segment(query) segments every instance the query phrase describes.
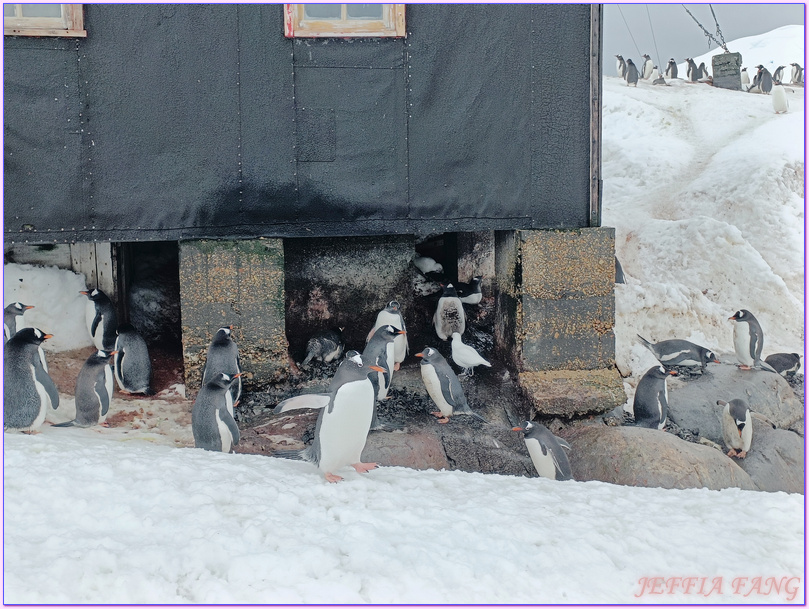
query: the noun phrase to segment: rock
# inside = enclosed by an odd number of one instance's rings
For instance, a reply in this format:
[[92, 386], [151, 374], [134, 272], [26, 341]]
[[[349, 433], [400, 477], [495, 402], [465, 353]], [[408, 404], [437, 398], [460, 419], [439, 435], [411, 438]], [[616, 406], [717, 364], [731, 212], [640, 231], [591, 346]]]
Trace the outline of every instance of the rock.
[[668, 418], [682, 428], [699, 431], [699, 435], [723, 445], [720, 417], [722, 408], [715, 403], [720, 399], [726, 401], [737, 398], [745, 399], [752, 410], [769, 418], [778, 428], [803, 430], [804, 409], [786, 379], [777, 374], [759, 370], [746, 371], [729, 364], [708, 366], [709, 373], [685, 382], [676, 378], [670, 378], [668, 382], [669, 408]]
[[747, 490], [757, 490], [754, 482], [744, 470], [725, 455], [714, 449], [702, 445], [686, 442], [664, 431], [629, 426], [611, 427], [599, 423], [570, 428], [558, 434], [572, 444], [569, 458], [574, 478], [579, 481], [597, 480], [610, 483], [633, 486], [672, 488], [707, 488], [713, 490], [735, 487]]
[[776, 429], [754, 418], [753, 425], [754, 432], [750, 450], [744, 459], [735, 459], [736, 463], [749, 475], [760, 491], [780, 491], [804, 494], [804, 443], [802, 437], [791, 431]]
[[622, 405], [626, 400], [622, 380], [616, 368], [593, 370], [551, 370], [536, 372], [528, 371], [519, 373], [519, 382], [525, 394], [529, 398], [534, 412], [541, 416], [558, 416], [569, 418], [594, 414], [602, 414]]

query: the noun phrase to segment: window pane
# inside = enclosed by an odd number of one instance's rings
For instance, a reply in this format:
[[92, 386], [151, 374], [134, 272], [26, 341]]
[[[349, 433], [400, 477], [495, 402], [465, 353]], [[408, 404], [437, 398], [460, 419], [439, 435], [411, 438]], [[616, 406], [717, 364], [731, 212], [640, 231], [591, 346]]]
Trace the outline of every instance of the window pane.
[[15, 6], [12, 4], [4, 4], [3, 7], [3, 12], [4, 16], [10, 17], [14, 17], [15, 15]]
[[318, 19], [340, 19], [341, 15], [341, 4], [305, 4], [305, 15], [307, 18]]
[[348, 19], [353, 19], [381, 20], [383, 17], [383, 5], [379, 4], [347, 4]]
[[36, 17], [61, 18], [61, 4], [22, 4], [22, 17]]

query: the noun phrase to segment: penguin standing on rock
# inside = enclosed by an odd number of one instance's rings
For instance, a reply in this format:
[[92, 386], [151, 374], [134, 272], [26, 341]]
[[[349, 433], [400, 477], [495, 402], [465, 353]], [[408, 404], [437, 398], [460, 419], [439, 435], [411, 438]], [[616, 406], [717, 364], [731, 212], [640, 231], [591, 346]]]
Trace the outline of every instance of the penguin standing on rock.
[[627, 59], [626, 62], [627, 66], [626, 73], [626, 77], [627, 86], [632, 85], [636, 87], [639, 79], [639, 73], [637, 68], [631, 59]]
[[11, 337], [4, 347], [4, 429], [35, 433], [44, 421], [49, 407], [57, 409], [59, 405], [58, 389], [49, 375], [43, 351], [41, 347], [42, 342], [52, 337], [37, 328], [24, 328]]
[[230, 375], [225, 373], [217, 373], [200, 389], [192, 409], [192, 429], [196, 447], [211, 451], [230, 453], [233, 446], [238, 445], [240, 438], [238, 427], [233, 416], [233, 409], [236, 404], [232, 399], [231, 386], [240, 378], [241, 374]]
[[146, 342], [131, 324], [125, 324], [118, 327], [115, 347], [114, 370], [116, 380], [120, 390], [124, 393], [153, 395], [155, 391], [151, 390], [151, 362]]
[[350, 464], [358, 473], [365, 473], [378, 467], [378, 463], [361, 463], [361, 454], [365, 446], [373, 415], [375, 400], [374, 388], [369, 378], [369, 373], [382, 371], [381, 367], [373, 365], [367, 367], [358, 353], [349, 358], [344, 358], [329, 386], [329, 392], [322, 394], [306, 394], [287, 399], [279, 403], [273, 412], [277, 414], [300, 408], [314, 408], [320, 410], [316, 425], [314, 440], [310, 446], [300, 451], [276, 451], [273, 456], [305, 460], [315, 464], [329, 483], [339, 482], [343, 479], [333, 472]]
[[437, 417], [439, 423], [444, 424], [449, 423], [449, 417], [458, 414], [470, 415], [485, 423], [485, 419], [470, 409], [459, 380], [444, 357], [435, 349], [428, 347], [423, 351], [415, 356], [423, 359], [420, 366], [423, 381], [430, 397], [440, 410], [430, 413]]
[[17, 322], [17, 317], [22, 318], [25, 311], [34, 308], [33, 306], [23, 304], [19, 302], [15, 302], [6, 306], [4, 309], [4, 343], [8, 341], [17, 331], [18, 327]]
[[703, 373], [705, 374], [707, 363], [721, 363], [714, 353], [706, 348], [685, 340], [676, 339], [666, 340], [656, 343], [652, 343], [639, 335], [636, 335], [642, 344], [652, 352], [661, 364], [668, 366], [700, 366]]
[[539, 476], [555, 480], [569, 480], [573, 478], [566, 452], [570, 450], [570, 445], [564, 440], [556, 436], [541, 423], [525, 421], [519, 426], [513, 427], [512, 431], [523, 431], [525, 444], [535, 468]]
[[242, 389], [240, 359], [237, 345], [232, 339], [232, 325], [219, 328], [209, 346], [203, 372], [202, 384], [204, 385], [220, 377], [220, 373], [225, 373], [235, 381], [230, 385], [232, 403], [236, 403], [240, 398]]
[[393, 300], [381, 311], [377, 315], [375, 323], [366, 340], [366, 346], [372, 338], [375, 332], [381, 327], [387, 325], [391, 325], [402, 332], [397, 334], [394, 340], [394, 360], [392, 370], [399, 370], [401, 364], [409, 353], [409, 345], [404, 317], [399, 302]]
[[742, 399], [734, 399], [729, 402], [718, 400], [716, 404], [724, 407], [722, 414], [722, 428], [724, 443], [729, 448], [728, 457], [745, 458], [751, 446], [753, 430], [751, 412], [746, 401]]
[[89, 427], [99, 424], [105, 425], [105, 421], [108, 414], [112, 398], [113, 384], [113, 373], [109, 364], [111, 356], [116, 353], [99, 350], [86, 360], [77, 378], [75, 390], [75, 397], [76, 415], [74, 420], [53, 425], [53, 427], [66, 427], [70, 426]]
[[442, 295], [438, 301], [436, 310], [433, 317], [433, 321], [436, 333], [441, 340], [447, 340], [451, 337], [453, 332], [464, 333], [466, 326], [465, 313], [462, 302], [458, 297], [455, 289], [452, 284], [448, 284], [443, 289]]
[[107, 295], [102, 290], [94, 289], [90, 291], [81, 291], [80, 293], [88, 297], [85, 313], [85, 319], [87, 327], [94, 344], [98, 350], [110, 351], [114, 350], [118, 322], [115, 308]]
[[329, 363], [339, 360], [343, 353], [345, 345], [342, 336], [342, 328], [334, 328], [319, 333], [310, 338], [307, 343], [305, 360], [301, 363], [301, 367], [306, 367], [313, 359], [318, 360], [324, 363]]
[[458, 283], [456, 286], [456, 293], [461, 302], [465, 304], [476, 305], [480, 303], [482, 299], [482, 293], [481, 288], [482, 276], [476, 276], [468, 283]]
[[637, 386], [633, 402], [633, 411], [636, 426], [662, 430], [665, 426], [667, 419], [668, 401], [666, 381], [669, 375], [677, 375], [674, 371], [668, 371], [661, 365], [650, 368], [641, 379]]
[[764, 369], [773, 372], [777, 372], [770, 365], [760, 359], [763, 347], [764, 333], [758, 321], [750, 311], [743, 309], [738, 311], [728, 319], [734, 322], [733, 334], [735, 353], [740, 364], [739, 369], [750, 370], [754, 368]]

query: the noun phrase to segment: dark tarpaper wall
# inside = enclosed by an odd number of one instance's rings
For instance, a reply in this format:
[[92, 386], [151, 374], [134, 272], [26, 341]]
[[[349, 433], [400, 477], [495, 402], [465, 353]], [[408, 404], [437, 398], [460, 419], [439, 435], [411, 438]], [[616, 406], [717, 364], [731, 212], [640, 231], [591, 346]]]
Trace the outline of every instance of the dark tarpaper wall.
[[591, 5], [407, 5], [407, 39], [285, 39], [281, 5], [85, 4], [86, 39], [4, 37], [4, 213], [6, 241], [38, 243], [101, 240], [117, 241], [432, 233], [500, 229], [588, 227], [590, 210]]

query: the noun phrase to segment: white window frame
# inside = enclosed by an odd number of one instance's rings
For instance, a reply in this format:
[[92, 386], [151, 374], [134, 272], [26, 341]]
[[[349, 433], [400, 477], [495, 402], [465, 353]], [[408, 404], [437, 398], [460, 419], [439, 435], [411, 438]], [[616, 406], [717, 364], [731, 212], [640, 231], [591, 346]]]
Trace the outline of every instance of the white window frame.
[[405, 22], [405, 4], [383, 4], [383, 18], [380, 20], [346, 19], [346, 4], [339, 4], [342, 8], [342, 16], [341, 20], [309, 19], [305, 17], [303, 4], [284, 4], [284, 16], [285, 36], [289, 38], [312, 37], [406, 37]]
[[48, 36], [71, 37], [87, 37], [83, 22], [83, 4], [61, 4], [62, 17], [56, 18], [34, 17], [23, 17], [21, 13], [22, 4], [15, 4], [17, 16], [4, 16], [4, 36]]

